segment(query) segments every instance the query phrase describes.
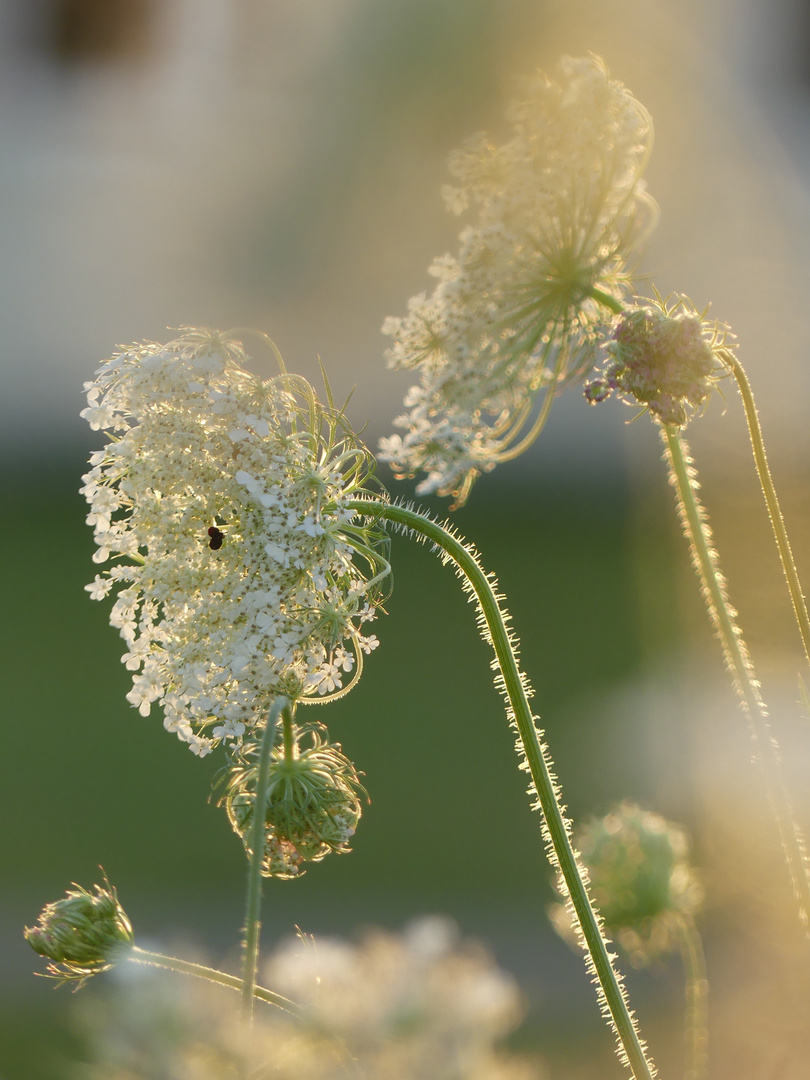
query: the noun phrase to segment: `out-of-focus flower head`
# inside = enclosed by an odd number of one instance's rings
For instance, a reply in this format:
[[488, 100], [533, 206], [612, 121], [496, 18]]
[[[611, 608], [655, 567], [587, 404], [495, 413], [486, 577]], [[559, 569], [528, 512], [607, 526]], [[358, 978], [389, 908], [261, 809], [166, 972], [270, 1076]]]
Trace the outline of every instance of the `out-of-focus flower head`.
[[103, 364], [87, 388], [88, 406], [82, 413], [94, 429], [112, 433], [106, 448], [92, 455], [82, 490], [88, 501], [97, 544], [96, 562], [116, 561], [87, 588], [95, 600], [118, 588], [110, 619], [128, 645], [122, 660], [135, 673], [128, 699], [145, 716], [156, 701], [164, 710], [164, 725], [202, 757], [220, 741], [237, 742], [245, 732], [264, 724], [271, 703], [279, 694], [300, 702], [323, 700], [345, 693], [361, 674], [363, 656], [378, 646], [377, 637], [363, 632], [383, 600], [379, 584], [390, 568], [383, 554], [388, 540], [374, 522], [344, 508], [347, 502], [370, 492], [375, 460], [333, 404], [323, 405], [305, 379], [285, 373], [264, 381], [245, 370], [246, 354], [233, 335], [189, 329], [167, 345], [148, 343], [124, 348]]
[[585, 384], [585, 396], [592, 405], [604, 401], [614, 390], [629, 404], [643, 407], [662, 424], [683, 427], [691, 415], [706, 404], [718, 379], [728, 373], [718, 355], [735, 347], [728, 327], [706, 318], [706, 312], [699, 313], [687, 298], [676, 295], [673, 304], [657, 295], [655, 300], [629, 309], [618, 317], [606, 347], [607, 359], [599, 376]]
[[[592, 894], [603, 918], [607, 933], [622, 945], [634, 966], [639, 967], [651, 962], [661, 954], [678, 946], [679, 919], [692, 916], [702, 904], [703, 890], [688, 860], [688, 844], [684, 831], [657, 814], [644, 810], [634, 803], [625, 801], [601, 818], [591, 820], [575, 833], [574, 839], [590, 878]], [[568, 908], [559, 903], [550, 910], [552, 922], [562, 936], [574, 941], [575, 933]]]
[[539, 73], [509, 110], [514, 136], [499, 147], [478, 133], [450, 157], [450, 169], [459, 184], [443, 191], [450, 208], [458, 214], [474, 206], [478, 219], [462, 230], [458, 255], [439, 258], [430, 269], [440, 281], [432, 294], [412, 297], [407, 316], [387, 319], [382, 330], [395, 340], [387, 353], [389, 367], [416, 370], [420, 379], [405, 399], [409, 412], [394, 422], [406, 432], [381, 441], [382, 457], [400, 478], [426, 472], [416, 492], [455, 495], [456, 505], [464, 503], [475, 477], [525, 450], [541, 430], [554, 394], [566, 381], [579, 377], [593, 365], [596, 342], [628, 291], [630, 261], [654, 224], [657, 210], [641, 178], [652, 145], [652, 123], [646, 110], [598, 59], [561, 59], [557, 82]]
[[96, 885], [89, 892], [76, 884], [61, 900], [45, 905], [35, 927], [25, 928], [24, 936], [34, 950], [51, 961], [48, 966], [48, 974], [60, 983], [76, 980], [79, 987], [89, 978], [112, 967], [123, 947], [131, 945], [134, 939], [132, 927], [118, 900], [115, 889], [105, 880], [104, 886]]
[[[360, 794], [365, 794], [354, 766], [337, 744], [330, 744], [319, 730], [310, 725], [303, 728], [293, 726], [289, 743], [285, 738], [272, 750], [265, 813], [263, 875], [283, 878], [297, 877], [303, 872], [302, 863], [321, 861], [329, 852], [344, 853], [350, 850], [348, 843], [355, 831], [361, 815]], [[258, 746], [248, 741], [238, 750], [242, 763], [229, 770], [226, 792], [222, 800], [234, 831], [241, 837], [249, 855], [258, 770], [256, 760]]]
[[[457, 927], [444, 917], [432, 916], [413, 921], [400, 935], [378, 930], [367, 933], [358, 946], [335, 939], [293, 938], [282, 944], [269, 960], [265, 976], [283, 995], [295, 993], [310, 1024], [354, 1043], [412, 1038], [415, 1047], [426, 1036], [428, 1042], [447, 1041], [446, 1053], [461, 1060], [466, 1052], [472, 1060], [481, 1049], [511, 1031], [522, 1015], [520, 994], [513, 980], [497, 968], [486, 952], [476, 943], [460, 943]], [[432, 1068], [440, 1074], [437, 1061]]]
[[415, 922], [401, 934], [372, 930], [357, 944], [334, 939], [299, 939], [281, 945], [266, 964], [263, 976], [275, 986], [294, 987], [307, 1002], [299, 1020], [258, 1003], [252, 1028], [238, 1015], [238, 996], [198, 980], [182, 980], [150, 968], [124, 969], [102, 1001], [86, 996], [77, 1007], [92, 1044], [87, 1048], [94, 1080], [145, 1080], [154, 1076], [182, 1077], [186, 1080], [219, 1080], [241, 1074], [277, 1080], [527, 1080], [538, 1080], [538, 1070], [522, 1059], [495, 1048], [496, 1040], [509, 1033], [521, 1018], [522, 1006], [517, 986], [477, 944], [459, 941], [454, 926], [443, 919], [433, 917]]

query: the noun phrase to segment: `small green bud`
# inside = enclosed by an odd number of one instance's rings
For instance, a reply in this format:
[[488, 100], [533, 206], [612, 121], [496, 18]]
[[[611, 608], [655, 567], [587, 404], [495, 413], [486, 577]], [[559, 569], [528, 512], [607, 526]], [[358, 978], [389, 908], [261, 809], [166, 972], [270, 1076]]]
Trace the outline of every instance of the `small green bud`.
[[[290, 879], [302, 874], [302, 862], [318, 862], [331, 852], [344, 853], [349, 851], [348, 841], [353, 836], [361, 814], [360, 794], [366, 794], [359, 781], [356, 769], [337, 744], [329, 744], [314, 727], [294, 728], [289, 745], [279, 744], [272, 752], [265, 815], [265, 847], [263, 859], [263, 875]], [[253, 819], [258, 768], [254, 763], [232, 769], [222, 801], [233, 829], [239, 835], [250, 855], [250, 834]], [[302, 740], [308, 736], [312, 745], [302, 747]]]
[[48, 966], [49, 975], [63, 982], [77, 979], [79, 987], [91, 976], [109, 969], [115, 962], [122, 947], [132, 945], [134, 938], [132, 927], [118, 900], [116, 891], [105, 878], [105, 886], [93, 885], [94, 892], [88, 892], [76, 884], [61, 900], [46, 905], [40, 914], [37, 926], [24, 928], [24, 936], [34, 950], [51, 961]]
[[[680, 917], [693, 914], [703, 901], [702, 889], [688, 861], [688, 845], [684, 832], [659, 815], [642, 809], [634, 803], [625, 801], [603, 817], [586, 823], [574, 838], [582, 860], [589, 872], [592, 894], [603, 918], [607, 933], [618, 941], [627, 952], [634, 966], [640, 967], [676, 947], [677, 925]], [[550, 914], [556, 929], [566, 938], [574, 935], [567, 909], [558, 904]]]

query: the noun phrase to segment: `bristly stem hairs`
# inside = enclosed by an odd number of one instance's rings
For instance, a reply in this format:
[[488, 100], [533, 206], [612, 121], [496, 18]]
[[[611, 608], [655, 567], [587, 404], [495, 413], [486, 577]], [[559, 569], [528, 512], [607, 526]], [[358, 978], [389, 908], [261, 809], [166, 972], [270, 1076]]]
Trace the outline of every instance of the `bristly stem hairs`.
[[530, 793], [542, 815], [542, 830], [549, 860], [560, 872], [589, 967], [597, 987], [601, 1008], [616, 1035], [619, 1055], [637, 1080], [654, 1077], [657, 1073], [642, 1041], [621, 979], [604, 935], [601, 919], [588, 893], [587, 874], [572, 845], [570, 825], [563, 812], [559, 782], [554, 777], [552, 760], [529, 703], [533, 690], [517, 662], [519, 644], [516, 635], [508, 629], [509, 616], [502, 606], [496, 580], [484, 571], [476, 551], [447, 526], [441, 525], [415, 510], [396, 504], [359, 500], [350, 506], [359, 514], [383, 519], [402, 527], [403, 531], [429, 542], [438, 551], [443, 562], [452, 564], [466, 591], [474, 596], [478, 610], [478, 626], [484, 640], [494, 649], [495, 684], [506, 701], [508, 721], [517, 734], [517, 748], [521, 758], [521, 768], [531, 775]]

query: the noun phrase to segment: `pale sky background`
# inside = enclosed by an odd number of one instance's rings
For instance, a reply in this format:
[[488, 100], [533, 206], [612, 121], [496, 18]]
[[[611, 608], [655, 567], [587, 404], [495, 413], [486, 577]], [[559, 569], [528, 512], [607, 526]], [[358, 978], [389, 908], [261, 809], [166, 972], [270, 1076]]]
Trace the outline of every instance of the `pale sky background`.
[[[291, 368], [316, 378], [319, 353], [341, 398], [357, 385], [349, 415], [373, 443], [390, 429], [409, 378], [385, 371], [380, 326], [385, 315], [403, 312], [409, 295], [433, 285], [425, 270], [434, 256], [454, 246], [459, 223], [444, 212], [439, 195], [448, 150], [476, 129], [503, 131], [501, 115], [517, 78], [534, 67], [552, 68], [557, 55], [596, 51], [654, 115], [656, 144], [647, 179], [661, 207], [661, 223], [643, 262], [660, 291], [682, 290], [734, 327], [758, 393], [773, 452], [806, 454], [810, 367], [805, 321], [810, 243], [810, 15], [797, 0], [614, 0], [164, 0], [127, 3], [129, 31], [95, 48], [57, 26], [103, 6], [87, 0], [0, 0], [0, 325], [2, 329], [0, 448], [10, 463], [46, 456], [59, 442], [89, 438], [79, 418], [81, 384], [116, 343], [167, 336], [167, 325], [257, 326], [275, 337]], [[648, 432], [627, 431], [618, 405], [588, 411], [575, 391], [557, 405], [542, 440], [547, 461], [597, 468]], [[716, 404], [694, 439], [709, 441], [715, 425], [740, 425]], [[257, 357], [258, 369], [270, 371], [269, 356]]]

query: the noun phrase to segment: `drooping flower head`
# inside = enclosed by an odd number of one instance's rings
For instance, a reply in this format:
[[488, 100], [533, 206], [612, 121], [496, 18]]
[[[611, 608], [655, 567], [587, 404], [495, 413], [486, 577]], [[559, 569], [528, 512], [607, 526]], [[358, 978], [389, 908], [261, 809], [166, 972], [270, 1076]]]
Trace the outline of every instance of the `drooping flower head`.
[[285, 373], [264, 381], [245, 370], [246, 353], [232, 336], [190, 329], [167, 345], [151, 343], [124, 348], [103, 364], [87, 387], [89, 404], [82, 414], [94, 428], [111, 432], [110, 443], [94, 455], [83, 485], [97, 542], [96, 562], [116, 561], [87, 588], [95, 600], [118, 588], [110, 620], [128, 644], [122, 661], [135, 673], [128, 700], [146, 716], [155, 702], [164, 708], [164, 725], [203, 756], [221, 739], [232, 743], [264, 723], [273, 700], [282, 694], [297, 702], [324, 700], [346, 692], [359, 676], [363, 657], [378, 645], [376, 637], [363, 632], [382, 600], [379, 584], [390, 568], [384, 557], [385, 535], [369, 520], [344, 507], [373, 484], [374, 459], [332, 404], [322, 405], [305, 379]]
[[522, 451], [539, 434], [555, 391], [566, 381], [581, 375], [594, 363], [596, 341], [628, 289], [628, 261], [655, 221], [655, 206], [640, 179], [652, 144], [652, 123], [644, 107], [595, 59], [562, 59], [556, 83], [539, 73], [508, 113], [515, 134], [499, 147], [479, 133], [450, 157], [450, 168], [459, 185], [443, 191], [450, 208], [458, 213], [475, 207], [478, 218], [461, 232], [459, 254], [438, 259], [429, 271], [440, 280], [432, 295], [412, 297], [406, 317], [387, 319], [382, 331], [395, 339], [387, 354], [390, 367], [416, 370], [420, 378], [405, 400], [410, 411], [395, 423], [406, 431], [382, 441], [382, 456], [400, 478], [426, 472], [417, 492], [455, 495], [457, 504], [463, 503], [476, 476]]
[[[627, 952], [634, 966], [640, 967], [678, 946], [678, 919], [693, 915], [702, 904], [703, 890], [688, 860], [688, 842], [683, 830], [657, 814], [643, 809], [634, 803], [625, 800], [604, 816], [586, 823], [575, 835], [576, 843], [589, 874], [593, 894], [609, 935], [616, 938]], [[568, 909], [560, 904], [551, 909], [552, 921], [559, 933], [573, 941], [575, 934]]]
[[585, 396], [591, 405], [603, 401], [615, 391], [629, 404], [643, 407], [661, 423], [679, 427], [686, 425], [689, 417], [707, 403], [717, 379], [728, 373], [719, 356], [734, 347], [728, 328], [705, 317], [705, 312], [699, 313], [687, 298], [678, 295], [671, 304], [657, 296], [655, 300], [630, 308], [618, 317], [605, 348], [607, 359], [599, 376], [585, 384]]

